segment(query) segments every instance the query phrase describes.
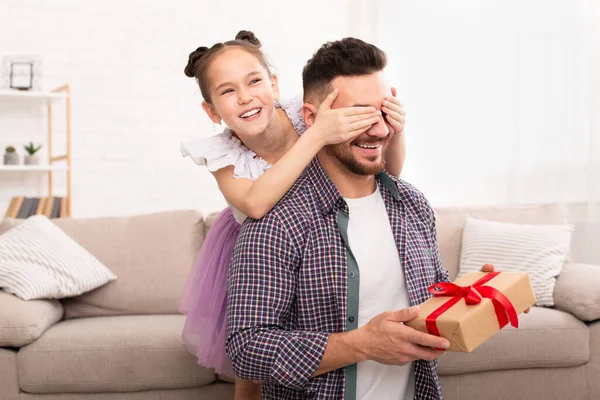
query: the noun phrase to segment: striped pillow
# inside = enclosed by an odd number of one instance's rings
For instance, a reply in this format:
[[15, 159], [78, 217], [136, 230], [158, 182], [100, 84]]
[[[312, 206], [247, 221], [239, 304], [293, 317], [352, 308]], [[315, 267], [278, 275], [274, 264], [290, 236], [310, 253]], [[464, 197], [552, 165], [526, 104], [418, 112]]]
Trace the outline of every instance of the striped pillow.
[[108, 268], [43, 215], [36, 215], [29, 218], [0, 236], [0, 288], [25, 300], [73, 297], [97, 288], [117, 278]]
[[528, 225], [482, 220], [468, 217], [463, 232], [459, 277], [468, 272], [478, 271], [486, 263], [493, 263], [497, 271], [505, 271], [528, 272], [537, 299], [536, 306], [554, 306], [554, 300], [553, 295], [556, 277], [560, 274], [568, 254], [574, 225]]

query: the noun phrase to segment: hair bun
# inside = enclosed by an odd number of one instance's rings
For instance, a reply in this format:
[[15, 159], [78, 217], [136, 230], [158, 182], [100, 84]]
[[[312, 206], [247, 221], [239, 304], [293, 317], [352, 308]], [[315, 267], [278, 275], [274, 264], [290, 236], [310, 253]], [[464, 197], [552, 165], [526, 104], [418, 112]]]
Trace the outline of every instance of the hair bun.
[[239, 31], [235, 38], [237, 40], [247, 41], [248, 42], [260, 48], [262, 43], [258, 40], [253, 32], [249, 31], [241, 30], [243, 31]]
[[190, 53], [189, 57], [188, 62], [184, 70], [185, 75], [191, 78], [195, 77], [195, 73], [196, 67], [195, 69], [196, 62], [202, 58], [206, 53], [209, 49], [208, 47], [202, 46]]

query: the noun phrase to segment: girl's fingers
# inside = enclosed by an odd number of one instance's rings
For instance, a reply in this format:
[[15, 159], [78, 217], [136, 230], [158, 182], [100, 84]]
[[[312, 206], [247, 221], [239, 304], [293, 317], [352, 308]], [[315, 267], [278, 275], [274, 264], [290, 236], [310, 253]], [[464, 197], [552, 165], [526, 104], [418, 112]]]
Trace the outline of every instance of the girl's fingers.
[[372, 113], [377, 112], [377, 108], [369, 106], [365, 107], [361, 106], [357, 106], [355, 107], [348, 107], [341, 109], [337, 109], [340, 110], [343, 116], [352, 116]]
[[380, 111], [375, 111], [377, 112], [364, 114], [354, 115], [349, 117], [348, 116], [346, 121], [351, 124], [352, 123], [359, 121], [366, 120], [370, 120], [373, 118], [378, 118], [382, 115]]
[[350, 139], [356, 137], [370, 129], [371, 125], [367, 125], [369, 126], [362, 127], [349, 132]]
[[403, 112], [403, 107], [399, 100], [398, 100], [394, 98], [385, 98], [387, 99], [383, 101], [382, 107], [387, 107], [395, 110], [398, 112]]
[[367, 127], [367, 128], [373, 125], [378, 122], [380, 117], [378, 116], [367, 119], [360, 120], [349, 124], [349, 130], [353, 131]]
[[404, 116], [403, 114], [389, 108], [383, 106], [382, 111], [387, 114], [388, 117], [390, 117], [395, 120], [404, 122], [405, 117]]
[[404, 119], [398, 120], [395, 119], [389, 115], [387, 115], [386, 121], [396, 129], [399, 130], [403, 127], [405, 122]]

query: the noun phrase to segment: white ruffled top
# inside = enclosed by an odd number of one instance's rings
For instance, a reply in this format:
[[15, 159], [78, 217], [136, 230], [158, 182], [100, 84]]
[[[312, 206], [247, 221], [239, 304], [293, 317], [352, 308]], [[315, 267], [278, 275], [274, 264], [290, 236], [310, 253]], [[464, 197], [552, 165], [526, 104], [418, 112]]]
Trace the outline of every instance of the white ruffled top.
[[[189, 157], [198, 165], [207, 167], [209, 171], [213, 172], [228, 166], [234, 166], [234, 178], [243, 178], [255, 180], [272, 166], [250, 150], [236, 137], [232, 135], [232, 131], [228, 128], [221, 133], [207, 138], [201, 138], [181, 143], [181, 152], [184, 157]], [[301, 94], [286, 100], [283, 100], [276, 104], [276, 108], [282, 108], [299, 135], [305, 132], [307, 128], [303, 119], [302, 112], [303, 98]], [[238, 222], [241, 223], [247, 217], [230, 205]]]

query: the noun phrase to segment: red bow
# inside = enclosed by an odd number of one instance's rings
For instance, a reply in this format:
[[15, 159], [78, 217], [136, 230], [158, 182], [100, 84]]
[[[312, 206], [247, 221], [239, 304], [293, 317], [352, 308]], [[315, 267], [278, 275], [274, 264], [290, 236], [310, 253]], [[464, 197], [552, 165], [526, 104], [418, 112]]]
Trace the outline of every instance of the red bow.
[[463, 298], [468, 305], [479, 304], [483, 298], [488, 298], [492, 300], [498, 321], [500, 329], [507, 325], [510, 320], [512, 326], [518, 329], [518, 319], [516, 311], [509, 299], [500, 291], [492, 287], [482, 286], [501, 272], [490, 272], [470, 286], [461, 286], [448, 282], [442, 282], [432, 285], [427, 289], [435, 296], [452, 296], [449, 300], [429, 315], [426, 319], [426, 326], [429, 333], [433, 335], [440, 336], [436, 321], [438, 317]]

